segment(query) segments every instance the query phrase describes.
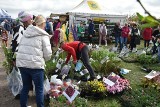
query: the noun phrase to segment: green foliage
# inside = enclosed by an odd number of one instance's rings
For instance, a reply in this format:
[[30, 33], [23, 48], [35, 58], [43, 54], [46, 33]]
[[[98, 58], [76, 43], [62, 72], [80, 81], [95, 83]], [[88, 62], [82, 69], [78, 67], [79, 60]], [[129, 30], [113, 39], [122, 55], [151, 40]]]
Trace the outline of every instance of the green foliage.
[[117, 98], [110, 98], [108, 97], [104, 99], [98, 99], [100, 100], [96, 99], [98, 100], [90, 99], [88, 100], [88, 104], [89, 106], [87, 107], [122, 107], [118, 100], [115, 99]]
[[[110, 72], [115, 72], [115, 73], [119, 72], [120, 68], [119, 70], [120, 62], [121, 61], [116, 59], [116, 54], [112, 52], [110, 52], [106, 50], [97, 50], [99, 51], [94, 51], [90, 54], [92, 54], [92, 58], [96, 61], [92, 61], [91, 66], [92, 64], [92, 66], [98, 74], [106, 75], [112, 73]], [[109, 61], [105, 61], [102, 65], [100, 62], [107, 56], [109, 57]]]
[[138, 56], [137, 57], [137, 61], [141, 64], [154, 64], [158, 62], [158, 58], [156, 57], [157, 58], [152, 58], [152, 56], [151, 55], [147, 55], [143, 54]]
[[99, 49], [101, 50], [96, 50], [91, 52], [91, 58], [95, 59], [93, 60], [98, 60], [99, 62], [104, 58], [107, 56], [111, 59], [112, 59], [117, 56], [115, 53], [111, 52], [107, 51], [109, 50], [103, 49]]
[[87, 100], [85, 98], [77, 97], [75, 99], [72, 103], [69, 103], [67, 99], [63, 96], [62, 95], [60, 96], [56, 99], [54, 98], [50, 98], [50, 100], [49, 107], [88, 107]]
[[96, 81], [89, 81], [84, 83], [84, 82], [79, 85], [79, 86], [81, 93], [82, 98], [83, 97], [88, 96], [92, 96], [93, 97], [94, 96], [100, 98], [101, 97], [102, 98], [106, 96], [107, 89], [106, 88], [102, 82], [103, 81], [99, 81], [95, 80]]
[[160, 103], [160, 98], [159, 96], [160, 92], [159, 92], [153, 88], [151, 87], [146, 88], [140, 87], [136, 87], [136, 88], [130, 91], [125, 91], [123, 95], [120, 98], [121, 103], [122, 101], [122, 106], [125, 107], [159, 107]]
[[137, 12], [137, 16], [140, 22], [144, 24], [142, 24], [140, 25], [141, 29], [143, 29], [149, 27], [155, 27], [159, 25], [160, 23], [158, 21], [154, 19], [150, 16], [146, 16], [146, 17], [143, 16], [138, 13]]
[[3, 66], [6, 70], [7, 75], [8, 74], [12, 71], [13, 65], [13, 55], [12, 50], [7, 48], [3, 45], [2, 47], [4, 52], [5, 57], [5, 61], [3, 61]]
[[126, 62], [137, 62], [137, 55], [134, 53], [130, 53], [128, 57], [122, 57], [122, 59]]
[[46, 61], [45, 64], [46, 64], [45, 69], [45, 74], [49, 77], [55, 72], [56, 68], [56, 63], [53, 63], [52, 60], [48, 60], [50, 61]]
[[160, 78], [159, 80], [160, 76], [157, 76], [152, 79], [142, 78], [142, 85], [145, 87], [152, 87], [158, 90], [160, 90]]

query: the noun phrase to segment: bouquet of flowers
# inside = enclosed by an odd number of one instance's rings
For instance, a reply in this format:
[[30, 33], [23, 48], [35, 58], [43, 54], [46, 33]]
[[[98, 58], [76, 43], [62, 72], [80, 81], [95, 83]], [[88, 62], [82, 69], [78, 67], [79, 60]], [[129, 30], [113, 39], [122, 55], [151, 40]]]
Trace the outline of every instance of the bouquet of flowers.
[[[106, 84], [107, 91], [110, 93], [115, 94], [121, 92], [130, 88], [130, 85], [128, 80], [126, 79], [118, 78], [114, 85], [112, 86]], [[114, 78], [114, 77], [113, 76], [113, 78]], [[115, 76], [115, 78], [116, 78], [116, 77]]]

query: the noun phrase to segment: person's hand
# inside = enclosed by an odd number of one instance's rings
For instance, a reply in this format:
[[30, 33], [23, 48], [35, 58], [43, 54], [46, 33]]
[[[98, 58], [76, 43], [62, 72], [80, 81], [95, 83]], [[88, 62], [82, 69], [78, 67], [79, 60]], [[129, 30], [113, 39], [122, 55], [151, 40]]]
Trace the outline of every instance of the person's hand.
[[155, 37], [153, 36], [152, 37], [155, 41]]
[[73, 61], [73, 64], [76, 64], [77, 62], [78, 61]]

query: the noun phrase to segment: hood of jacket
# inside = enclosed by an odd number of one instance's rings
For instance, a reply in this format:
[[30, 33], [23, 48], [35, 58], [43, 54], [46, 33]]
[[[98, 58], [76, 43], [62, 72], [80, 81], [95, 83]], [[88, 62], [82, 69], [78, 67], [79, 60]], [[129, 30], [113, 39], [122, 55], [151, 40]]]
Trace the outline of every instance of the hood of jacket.
[[36, 26], [31, 25], [30, 24], [24, 32], [24, 35], [22, 36], [26, 36], [24, 37], [29, 38], [39, 36], [45, 36], [43, 35], [48, 36], [50, 37], [50, 35], [44, 30]]

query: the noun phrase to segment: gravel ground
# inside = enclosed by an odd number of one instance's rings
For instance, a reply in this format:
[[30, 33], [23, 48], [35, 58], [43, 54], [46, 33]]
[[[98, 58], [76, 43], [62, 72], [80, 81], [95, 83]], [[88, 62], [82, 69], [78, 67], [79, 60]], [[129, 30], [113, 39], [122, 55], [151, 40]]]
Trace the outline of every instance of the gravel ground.
[[[1, 37], [0, 40], [0, 107], [20, 107], [20, 103], [19, 100], [14, 99], [14, 98], [13, 94], [9, 91], [6, 77], [7, 77], [5, 70], [2, 65], [2, 64], [5, 59], [1, 45]], [[30, 94], [29, 93], [28, 105], [32, 107], [36, 107], [36, 102], [35, 104], [36, 100], [35, 102], [35, 96], [34, 96]]]

